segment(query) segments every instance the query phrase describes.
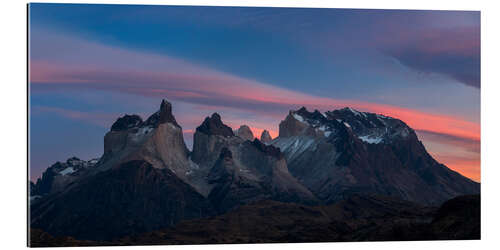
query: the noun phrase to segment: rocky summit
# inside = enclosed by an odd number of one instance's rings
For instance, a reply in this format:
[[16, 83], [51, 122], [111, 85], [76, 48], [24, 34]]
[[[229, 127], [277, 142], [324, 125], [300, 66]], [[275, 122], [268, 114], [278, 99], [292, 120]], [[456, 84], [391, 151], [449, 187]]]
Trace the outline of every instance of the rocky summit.
[[[224, 123], [222, 117], [217, 113], [207, 116], [195, 130], [192, 151], [186, 147], [181, 126], [175, 119], [173, 105], [166, 100], [162, 100], [159, 109], [145, 120], [137, 115], [125, 115], [118, 118], [104, 137], [104, 154], [99, 158], [87, 161], [73, 157], [64, 162], [58, 162], [49, 167], [36, 183], [30, 183], [30, 224], [34, 235], [43, 235], [47, 239], [64, 241], [68, 245], [80, 243], [105, 242], [111, 244], [151, 244], [161, 242], [179, 244], [207, 242], [292, 242], [314, 240], [398, 240], [413, 236], [404, 232], [416, 231], [415, 239], [429, 239], [475, 238], [478, 226], [465, 217], [468, 212], [476, 210], [477, 198], [453, 198], [465, 195], [480, 194], [480, 185], [439, 163], [426, 150], [413, 129], [399, 119], [347, 108], [325, 112], [309, 111], [304, 107], [289, 112], [279, 125], [279, 136], [273, 139], [267, 130], [263, 131], [259, 139], [255, 138], [249, 127], [244, 125], [235, 131]], [[220, 227], [237, 228], [238, 232], [214, 236], [211, 228], [218, 228], [217, 232], [226, 232]], [[448, 225], [455, 222], [469, 223], [467, 230], [457, 231]], [[248, 233], [261, 224], [266, 226], [253, 235]], [[325, 232], [327, 236], [318, 238], [309, 232]], [[467, 207], [459, 211], [452, 208], [461, 204]], [[397, 220], [402, 223], [387, 224], [387, 220]], [[399, 230], [395, 227], [404, 227], [401, 234], [392, 233]], [[447, 233], [435, 232], [442, 227]], [[282, 234], [292, 229], [292, 234]]]
[[252, 132], [248, 126], [246, 125], [242, 125], [236, 132], [235, 134], [245, 140], [247, 140], [252, 141], [254, 138], [254, 136]]
[[272, 141], [272, 138], [267, 130], [263, 130], [263, 131], [261, 135], [260, 140], [264, 143], [268, 143]]
[[329, 111], [322, 113], [316, 110], [311, 113], [304, 107], [295, 111], [291, 111], [285, 119], [280, 124], [280, 135], [270, 143], [279, 148], [285, 154], [290, 172], [315, 194], [319, 198], [327, 203], [336, 202], [351, 193], [367, 193], [398, 197], [402, 199], [428, 205], [436, 205], [461, 194], [474, 194], [479, 193], [479, 184], [467, 178], [439, 163], [430, 156], [414, 131], [401, 120], [377, 114], [357, 111], [351, 108]]

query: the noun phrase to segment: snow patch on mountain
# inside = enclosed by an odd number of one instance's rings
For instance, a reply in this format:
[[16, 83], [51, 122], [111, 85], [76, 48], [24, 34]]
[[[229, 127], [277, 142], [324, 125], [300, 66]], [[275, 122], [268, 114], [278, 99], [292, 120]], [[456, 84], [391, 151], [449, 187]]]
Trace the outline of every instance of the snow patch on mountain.
[[360, 116], [361, 118], [361, 116], [366, 118], [367, 116], [364, 112], [360, 112], [349, 107], [347, 107], [347, 111], [348, 110], [352, 113], [357, 116]]
[[60, 174], [64, 176], [65, 175], [70, 174], [75, 172], [76, 171], [72, 168], [74, 167], [68, 167], [66, 168], [58, 173], [60, 173]]
[[368, 135], [364, 136], [359, 136], [358, 138], [365, 142], [369, 143], [370, 144], [378, 144], [382, 142], [383, 140], [383, 138], [379, 137], [371, 137]]
[[295, 137], [284, 138], [280, 138], [273, 141], [273, 145], [277, 147], [289, 157], [289, 159], [292, 159], [306, 151], [309, 150], [313, 151], [316, 150], [316, 139], [312, 137], [300, 136], [293, 136]]
[[323, 125], [317, 128], [319, 129], [319, 130], [323, 132], [325, 137], [329, 137], [332, 133], [331, 129], [330, 131], [329, 128]]
[[303, 117], [299, 115], [294, 113], [293, 116], [295, 119], [299, 121], [299, 122], [306, 123], [306, 122]]

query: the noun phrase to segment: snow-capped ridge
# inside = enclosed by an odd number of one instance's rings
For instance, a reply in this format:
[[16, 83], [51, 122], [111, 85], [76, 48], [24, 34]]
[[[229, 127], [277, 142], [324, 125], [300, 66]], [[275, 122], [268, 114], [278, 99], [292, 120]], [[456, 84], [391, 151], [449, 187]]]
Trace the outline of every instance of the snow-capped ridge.
[[372, 144], [378, 144], [382, 142], [383, 140], [383, 138], [379, 137], [372, 137], [367, 135], [365, 136], [358, 136], [358, 138], [367, 143]]
[[[346, 107], [329, 111], [322, 113], [317, 110], [310, 112], [304, 107], [297, 110], [291, 110], [288, 117], [280, 125], [280, 136], [302, 135], [315, 136], [322, 135], [328, 139], [334, 134], [336, 134], [338, 129], [344, 127], [348, 129], [363, 142], [370, 144], [390, 143], [394, 140], [399, 139], [406, 139], [410, 136], [417, 135], [405, 123], [397, 119], [380, 114], [360, 111], [350, 107]], [[291, 119], [303, 125], [295, 125], [287, 119]], [[282, 129], [287, 131], [282, 133]]]

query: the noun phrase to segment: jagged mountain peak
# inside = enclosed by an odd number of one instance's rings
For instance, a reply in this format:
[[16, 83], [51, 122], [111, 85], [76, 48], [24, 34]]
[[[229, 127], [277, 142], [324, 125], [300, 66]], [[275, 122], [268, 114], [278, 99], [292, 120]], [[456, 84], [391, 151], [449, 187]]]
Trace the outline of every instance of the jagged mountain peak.
[[417, 139], [415, 132], [401, 120], [379, 114], [359, 111], [350, 107], [328, 111], [322, 113], [317, 110], [310, 112], [304, 107], [297, 110], [291, 110], [286, 118], [280, 125], [280, 136], [285, 137], [302, 135], [311, 136], [317, 136], [322, 134], [326, 137], [337, 134], [347, 129], [351, 131], [353, 135], [363, 142], [371, 144], [389, 143], [395, 140]]
[[185, 179], [189, 166], [188, 157], [189, 151], [186, 146], [183, 138], [182, 129], [176, 120], [172, 112], [172, 104], [165, 99], [162, 100], [158, 110], [154, 113], [144, 122], [139, 122], [139, 116], [127, 119], [137, 121], [128, 126], [126, 130], [112, 130], [107, 133], [104, 138], [104, 153], [99, 167], [93, 172], [99, 172], [120, 166], [124, 162], [131, 160], [144, 160], [150, 163], [153, 167], [161, 169], [167, 168], [178, 175], [180, 179]]
[[317, 110], [310, 112], [304, 107], [303, 107], [295, 111], [291, 110], [285, 119], [279, 125], [279, 137], [287, 137], [303, 135], [305, 136], [320, 137], [327, 137], [331, 135], [334, 130], [333, 128], [336, 127], [331, 123], [339, 123], [334, 121], [329, 121], [326, 116]]
[[172, 106], [170, 102], [169, 102], [165, 99], [163, 99], [160, 105], [160, 109], [156, 112], [153, 114], [146, 120], [145, 125], [146, 126], [158, 127], [159, 124], [170, 123], [180, 128], [180, 125], [177, 123], [175, 118], [172, 113]]
[[160, 105], [160, 109], [154, 113], [145, 121], [138, 115], [134, 114], [130, 115], [126, 114], [123, 116], [118, 118], [113, 124], [110, 131], [124, 131], [129, 129], [147, 127], [151, 127], [156, 128], [160, 124], [166, 123], [170, 123], [177, 127], [181, 128], [180, 127], [172, 113], [172, 104], [165, 99], [163, 99]]
[[386, 143], [390, 143], [395, 140], [418, 140], [414, 131], [404, 122], [398, 119], [379, 114], [367, 112], [361, 112], [349, 107], [337, 110], [329, 111], [325, 113], [329, 120], [337, 120], [347, 125], [359, 139], [366, 143], [373, 144]]
[[302, 106], [301, 108], [296, 111], [297, 112], [309, 112], [305, 106]]
[[261, 132], [260, 140], [264, 143], [268, 143], [272, 141], [272, 138], [267, 130], [263, 130], [262, 134]]
[[234, 136], [234, 134], [231, 128], [223, 123], [221, 119], [221, 116], [217, 113], [213, 113], [211, 117], [206, 117], [202, 124], [196, 128], [196, 131], [199, 132], [209, 135], [220, 135], [228, 137], [230, 136]]
[[57, 191], [64, 189], [65, 185], [69, 183], [74, 179], [81, 175], [85, 171], [93, 167], [97, 164], [99, 160], [98, 158], [85, 161], [73, 156], [74, 157], [69, 158], [64, 162], [57, 162], [52, 165], [45, 170], [40, 178], [38, 178], [31, 191], [29, 196], [41, 196]]
[[[349, 107], [328, 111], [323, 114], [319, 112], [310, 112], [303, 108], [290, 111], [287, 117], [280, 124], [279, 136], [271, 142], [283, 152], [287, 161], [290, 172], [299, 178], [321, 199], [328, 201], [335, 201], [342, 198], [339, 194], [348, 190], [355, 192], [371, 192], [398, 196], [404, 199], [430, 204], [436, 204], [456, 195], [479, 192], [479, 185], [440, 164], [429, 155], [413, 129], [399, 119], [368, 112], [362, 112]], [[393, 180], [405, 180], [404, 184]], [[441, 185], [447, 188], [437, 188]]]
[[134, 114], [130, 115], [126, 114], [124, 116], [120, 117], [115, 121], [111, 127], [111, 131], [123, 131], [132, 128], [141, 126], [143, 122], [142, 118], [138, 115]]
[[251, 142], [254, 138], [254, 136], [249, 126], [245, 125], [241, 125], [237, 131], [236, 129], [236, 135], [245, 140], [250, 140]]
[[[295, 117], [298, 119], [305, 120], [303, 119], [312, 120], [320, 120], [326, 118], [326, 116], [322, 114], [319, 110], [316, 109], [312, 112], [308, 111], [306, 107], [305, 108], [304, 106], [299, 109], [295, 111], [293, 110], [290, 111], [289, 114]], [[298, 117], [300, 116], [301, 118]]]

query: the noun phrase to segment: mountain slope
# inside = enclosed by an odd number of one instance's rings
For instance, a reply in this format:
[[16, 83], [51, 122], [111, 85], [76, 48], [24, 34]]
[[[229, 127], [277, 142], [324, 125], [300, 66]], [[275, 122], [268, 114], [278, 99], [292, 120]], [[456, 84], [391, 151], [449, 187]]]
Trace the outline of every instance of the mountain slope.
[[[210, 218], [193, 220], [182, 222], [174, 228], [159, 230], [135, 236], [131, 236], [121, 239], [115, 243], [121, 245], [141, 244], [145, 242], [149, 244], [213, 244], [236, 243], [269, 243], [361, 241], [442, 240], [454, 240], [479, 239], [479, 214], [473, 213], [467, 226], [472, 232], [464, 230], [459, 226], [464, 226], [463, 218], [455, 217], [455, 211], [440, 208], [426, 207], [413, 203], [388, 197], [376, 196], [353, 195], [348, 197], [343, 201], [327, 206], [310, 206], [272, 201], [262, 201], [245, 205], [226, 214]], [[471, 211], [476, 211], [479, 204], [478, 196], [465, 197], [463, 196], [449, 202], [465, 204], [462, 210]], [[448, 223], [458, 227], [450, 227], [448, 232], [444, 233], [436, 228], [441, 222], [441, 218], [448, 218]]]
[[49, 197], [31, 206], [31, 227], [41, 229], [55, 236], [64, 236], [69, 235], [78, 239], [89, 240], [108, 240], [127, 235], [150, 231], [171, 226], [184, 219], [201, 218], [213, 214], [210, 204], [190, 186], [185, 183], [167, 168], [159, 169], [144, 161], [130, 161], [108, 170], [99, 173], [92, 177], [84, 180], [77, 186]]
[[397, 197], [423, 204], [439, 204], [458, 195], [479, 193], [479, 185], [436, 161], [429, 155], [413, 130], [400, 120], [376, 114], [361, 112], [348, 108], [327, 112], [323, 114], [318, 111], [310, 112], [304, 108], [291, 112], [280, 124], [279, 136], [270, 143], [280, 148], [284, 152], [291, 173], [297, 178], [319, 198], [328, 203], [342, 200], [344, 195], [352, 193], [359, 193], [378, 194]]
[[216, 113], [207, 118], [197, 129], [194, 135], [194, 145], [192, 155], [192, 160], [199, 165], [201, 172], [206, 171], [210, 188], [208, 197], [221, 213], [241, 205], [258, 200], [271, 199], [281, 201], [304, 203], [308, 204], [318, 202], [313, 194], [303, 186], [290, 174], [286, 165], [286, 161], [281, 153], [277, 148], [263, 144], [257, 138], [252, 142], [235, 135], [229, 127], [222, 123], [220, 115]]
[[87, 161], [81, 160], [75, 157], [71, 157], [65, 162], [57, 162], [48, 168], [43, 172], [42, 177], [37, 179], [36, 183], [30, 182], [30, 201], [34, 202], [44, 196], [52, 193], [64, 190], [68, 185], [72, 183], [76, 180], [80, 178], [86, 172], [90, 169], [95, 167], [99, 159], [94, 159]]
[[144, 123], [139, 116], [135, 115], [130, 116], [126, 115], [120, 118], [114, 123], [109, 132], [105, 135], [104, 142], [104, 154], [101, 160], [100, 166], [97, 170], [102, 171], [131, 160], [144, 160], [151, 163], [155, 168], [168, 168], [180, 178], [186, 181], [186, 174], [190, 169], [191, 165], [188, 159], [189, 151], [186, 146], [183, 138], [182, 129], [177, 123], [172, 113], [172, 105], [167, 101], [162, 99], [160, 110], [150, 116]]

